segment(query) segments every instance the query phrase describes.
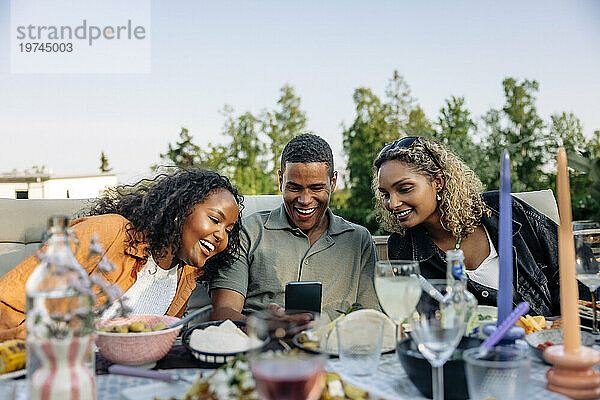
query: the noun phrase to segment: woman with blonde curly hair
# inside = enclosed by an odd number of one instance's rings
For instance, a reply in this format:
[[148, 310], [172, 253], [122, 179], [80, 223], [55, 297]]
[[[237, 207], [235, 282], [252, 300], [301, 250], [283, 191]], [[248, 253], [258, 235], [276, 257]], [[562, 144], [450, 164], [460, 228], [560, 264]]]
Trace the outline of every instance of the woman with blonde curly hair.
[[[498, 259], [499, 195], [498, 191], [482, 193], [483, 185], [474, 172], [454, 154], [439, 142], [421, 137], [406, 137], [385, 145], [374, 161], [374, 186], [378, 215], [385, 228], [392, 232], [388, 241], [388, 254], [390, 259], [412, 259], [420, 262], [421, 272], [426, 278], [446, 278], [445, 250], [460, 249], [464, 252], [466, 272], [468, 277], [467, 287], [476, 297], [480, 304], [495, 305], [498, 286]], [[513, 197], [513, 244], [515, 256], [514, 292], [513, 302], [527, 301], [535, 315], [560, 315], [558, 267], [557, 227], [554, 222], [525, 203]]]

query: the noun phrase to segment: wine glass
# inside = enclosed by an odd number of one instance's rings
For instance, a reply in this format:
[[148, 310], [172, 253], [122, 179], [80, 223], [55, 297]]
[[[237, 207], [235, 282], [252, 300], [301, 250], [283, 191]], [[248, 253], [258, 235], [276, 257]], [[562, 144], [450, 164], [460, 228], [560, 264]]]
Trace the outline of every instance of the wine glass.
[[[328, 357], [324, 354], [312, 354], [300, 352], [290, 351], [287, 343], [297, 334], [307, 329], [322, 329], [326, 322], [324, 318], [317, 314], [311, 313], [314, 320], [307, 324], [304, 313], [283, 313], [266, 310], [249, 315], [247, 326], [248, 335], [252, 338], [256, 338], [262, 341], [269, 340], [270, 346], [258, 348], [248, 354], [250, 367], [260, 399], [265, 400], [315, 400], [319, 398], [325, 386], [326, 378], [325, 368]], [[283, 352], [276, 349], [283, 347]]]
[[[405, 260], [385, 260], [376, 262], [374, 282], [376, 292], [380, 303], [384, 311], [394, 322], [396, 326], [396, 340], [398, 340], [398, 336], [399, 330], [403, 337], [402, 323], [410, 314], [415, 308], [421, 295], [421, 289], [418, 277], [420, 273], [419, 265], [417, 261]], [[389, 360], [383, 362], [378, 369], [394, 375], [397, 371], [397, 367], [393, 361]]]
[[443, 366], [452, 354], [460, 341], [465, 331], [467, 304], [462, 296], [452, 296], [452, 286], [448, 286], [447, 280], [429, 280], [430, 285], [423, 285], [422, 293], [415, 310], [410, 316], [409, 320], [411, 325], [411, 337], [424, 357], [428, 360], [432, 367], [432, 391], [434, 400], [444, 400]]
[[576, 257], [575, 263], [577, 279], [590, 289], [592, 300], [592, 313], [593, 319], [592, 330], [592, 334], [596, 335], [600, 335], [597, 324], [596, 290], [600, 287], [600, 229], [587, 229], [574, 232], [575, 255]]

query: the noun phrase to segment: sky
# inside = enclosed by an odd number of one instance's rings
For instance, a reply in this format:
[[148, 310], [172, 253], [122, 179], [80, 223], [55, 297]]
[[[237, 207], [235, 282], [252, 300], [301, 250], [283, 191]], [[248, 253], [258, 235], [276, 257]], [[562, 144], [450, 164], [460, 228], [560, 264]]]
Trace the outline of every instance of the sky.
[[587, 136], [600, 127], [600, 1], [337, 1], [237, 1], [151, 0], [151, 73], [137, 74], [11, 74], [10, 45], [10, 0], [0, 0], [0, 173], [42, 164], [56, 175], [97, 174], [102, 150], [123, 184], [148, 174], [150, 168], [177, 138], [182, 127], [188, 128], [198, 146], [219, 141], [224, 119], [220, 112], [227, 103], [239, 114], [275, 108], [281, 86], [293, 85], [308, 119], [308, 130], [322, 136], [332, 145], [338, 166], [343, 166], [342, 125], [349, 126], [354, 118], [353, 90], [364, 85], [382, 97], [386, 82], [397, 69], [408, 83], [415, 98], [430, 119], [435, 119], [446, 98], [462, 95], [476, 120], [490, 108], [501, 108], [504, 98], [501, 82], [504, 78], [535, 79], [540, 83], [537, 104], [539, 114], [547, 121], [552, 113], [572, 112], [581, 119]]

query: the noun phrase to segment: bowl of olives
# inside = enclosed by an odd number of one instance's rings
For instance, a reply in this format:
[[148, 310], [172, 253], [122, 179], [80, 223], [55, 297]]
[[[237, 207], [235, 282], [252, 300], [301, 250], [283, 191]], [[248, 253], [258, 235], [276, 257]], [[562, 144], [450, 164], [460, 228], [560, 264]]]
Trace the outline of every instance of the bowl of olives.
[[155, 315], [133, 315], [129, 317], [106, 320], [101, 320], [96, 323], [96, 345], [99, 351], [106, 359], [115, 363], [141, 366], [140, 365], [152, 363], [164, 357], [172, 347], [182, 327], [178, 326], [170, 329], [165, 329], [170, 325], [178, 321], [178, 317]]

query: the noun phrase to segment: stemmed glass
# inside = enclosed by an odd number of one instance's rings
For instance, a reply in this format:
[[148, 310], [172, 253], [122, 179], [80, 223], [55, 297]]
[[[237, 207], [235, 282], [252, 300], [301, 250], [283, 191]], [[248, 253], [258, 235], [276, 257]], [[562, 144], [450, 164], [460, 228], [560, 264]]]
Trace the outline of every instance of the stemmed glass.
[[431, 287], [423, 286], [422, 294], [415, 311], [411, 315], [409, 319], [411, 326], [411, 336], [419, 350], [432, 366], [432, 391], [434, 400], [444, 400], [443, 366], [452, 354], [460, 341], [467, 325], [465, 320], [467, 305], [463, 296], [453, 296], [452, 287], [447, 285], [447, 280], [430, 280]]
[[600, 229], [588, 229], [574, 232], [575, 255], [576, 257], [575, 263], [577, 279], [583, 284], [589, 288], [592, 296], [592, 313], [593, 317], [592, 334], [596, 335], [600, 335], [597, 324], [596, 290], [600, 287]]
[[[302, 313], [293, 313], [283, 314], [267, 310], [249, 315], [247, 326], [247, 332], [250, 337], [263, 341], [270, 341], [270, 346], [258, 348], [248, 354], [250, 368], [261, 400], [315, 400], [319, 398], [325, 386], [326, 378], [325, 368], [328, 357], [324, 354], [311, 354], [299, 352], [290, 352], [287, 344], [293, 336], [307, 329], [323, 329], [326, 324], [326, 320], [318, 314], [312, 313], [314, 320], [307, 324]], [[273, 351], [282, 347], [284, 351]]]
[[[374, 282], [376, 292], [380, 303], [384, 311], [394, 322], [396, 326], [396, 340], [398, 340], [398, 331], [402, 332], [402, 323], [410, 314], [415, 308], [421, 295], [421, 289], [418, 277], [420, 273], [419, 265], [417, 261], [405, 260], [385, 260], [376, 262]], [[382, 371], [394, 374], [398, 368], [390, 360], [379, 365]]]

